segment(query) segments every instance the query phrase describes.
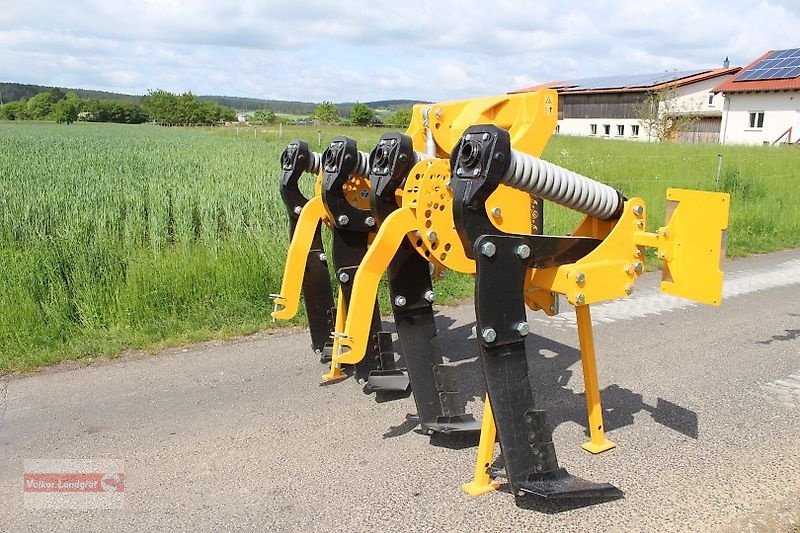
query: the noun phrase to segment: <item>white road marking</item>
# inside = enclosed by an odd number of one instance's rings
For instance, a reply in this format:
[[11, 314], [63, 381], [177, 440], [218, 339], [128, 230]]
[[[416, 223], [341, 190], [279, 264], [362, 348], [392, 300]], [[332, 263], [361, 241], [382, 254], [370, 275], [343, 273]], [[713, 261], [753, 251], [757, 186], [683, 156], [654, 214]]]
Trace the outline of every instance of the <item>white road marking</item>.
[[[694, 302], [660, 292], [658, 288], [650, 288], [637, 293], [632, 296], [591, 306], [593, 324], [621, 321], [652, 315], [656, 315], [675, 310], [700, 305]], [[791, 260], [768, 269], [743, 271], [726, 274], [723, 289], [723, 306], [725, 300], [738, 296], [764, 290], [800, 283], [800, 260]], [[576, 316], [573, 310], [548, 318], [535, 317], [535, 321], [559, 328], [576, 328]]]
[[787, 378], [778, 379], [772, 382], [761, 385], [761, 389], [768, 398], [785, 406], [790, 407], [800, 406], [800, 370], [796, 373], [791, 375]]

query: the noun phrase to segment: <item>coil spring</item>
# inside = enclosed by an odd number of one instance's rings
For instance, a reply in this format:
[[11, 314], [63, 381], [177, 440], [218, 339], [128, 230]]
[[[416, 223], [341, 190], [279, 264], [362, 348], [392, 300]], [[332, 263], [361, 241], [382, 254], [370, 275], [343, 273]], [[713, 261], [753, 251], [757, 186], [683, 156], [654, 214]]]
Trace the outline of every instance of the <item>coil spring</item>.
[[321, 166], [322, 154], [311, 151], [310, 154], [310, 159], [306, 170], [310, 173], [315, 175], [319, 173]]
[[366, 178], [369, 176], [371, 169], [369, 159], [369, 154], [361, 151], [357, 151], [357, 157], [358, 161], [352, 173], [353, 176], [356, 176]]
[[621, 196], [614, 188], [530, 155], [511, 149], [511, 160], [508, 170], [501, 180], [505, 184], [517, 189], [523, 190], [534, 196], [543, 198], [591, 216], [603, 219], [612, 219], [620, 209]]

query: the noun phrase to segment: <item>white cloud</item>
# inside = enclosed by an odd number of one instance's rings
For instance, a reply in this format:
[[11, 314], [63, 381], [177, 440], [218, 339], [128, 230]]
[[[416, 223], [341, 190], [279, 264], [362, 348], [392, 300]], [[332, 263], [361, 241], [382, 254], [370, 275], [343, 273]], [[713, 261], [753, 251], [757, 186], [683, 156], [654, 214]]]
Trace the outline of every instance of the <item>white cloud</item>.
[[137, 3], [114, 0], [67, 0], [54, 10], [49, 0], [10, 1], [0, 12], [0, 77], [8, 81], [142, 93], [150, 89], [316, 101], [370, 100], [391, 98], [452, 99], [497, 93], [556, 79], [719, 66], [726, 55], [735, 64], [745, 65], [768, 49], [799, 47], [800, 5], [797, 0], [787, 2], [742, 0], [697, 2], [686, 0], [665, 0], [655, 3], [620, 1], [573, 2], [567, 6], [559, 2], [421, 0], [415, 3], [307, 0], [299, 3], [244, 0], [234, 3], [205, 0], [147, 0]]

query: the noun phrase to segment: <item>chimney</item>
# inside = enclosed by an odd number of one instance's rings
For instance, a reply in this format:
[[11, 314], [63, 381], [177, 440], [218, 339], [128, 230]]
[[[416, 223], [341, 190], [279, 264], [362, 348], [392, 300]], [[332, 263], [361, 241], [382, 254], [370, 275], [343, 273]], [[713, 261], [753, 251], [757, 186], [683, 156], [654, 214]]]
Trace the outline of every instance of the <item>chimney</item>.
[[728, 57], [726, 55], [726, 57], [723, 63], [723, 67], [724, 69], [728, 69], [730, 65], [730, 62]]

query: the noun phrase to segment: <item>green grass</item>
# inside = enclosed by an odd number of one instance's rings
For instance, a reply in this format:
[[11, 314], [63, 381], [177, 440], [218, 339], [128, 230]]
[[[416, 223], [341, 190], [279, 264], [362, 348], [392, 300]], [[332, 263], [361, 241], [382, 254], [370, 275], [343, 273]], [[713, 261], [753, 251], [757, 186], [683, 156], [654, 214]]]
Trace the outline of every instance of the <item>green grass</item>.
[[[369, 151], [385, 129], [349, 127], [284, 127], [281, 139], [275, 127], [229, 128], [166, 129], [157, 127], [96, 124], [56, 125], [0, 122], [0, 372], [23, 370], [54, 362], [100, 354], [115, 354], [127, 348], [149, 348], [252, 332], [271, 326], [269, 294], [278, 291], [288, 241], [285, 212], [278, 193], [278, 157], [288, 139], [303, 138], [317, 149], [317, 131], [321, 131], [323, 147], [336, 134], [356, 137], [362, 150]], [[724, 155], [724, 171], [719, 188], [733, 192], [729, 256], [800, 246], [800, 217], [797, 213], [800, 150], [787, 148], [654, 145], [556, 136], [547, 148], [545, 158], [620, 188], [627, 196], [641, 195], [648, 204], [651, 228], [663, 222], [665, 188], [670, 185], [714, 190], [718, 152]], [[436, 286], [440, 303], [470, 296], [472, 279], [451, 274]], [[549, 233], [562, 234], [571, 230], [580, 218], [576, 213], [548, 204], [545, 225]]]

